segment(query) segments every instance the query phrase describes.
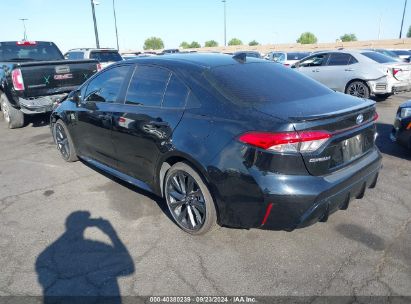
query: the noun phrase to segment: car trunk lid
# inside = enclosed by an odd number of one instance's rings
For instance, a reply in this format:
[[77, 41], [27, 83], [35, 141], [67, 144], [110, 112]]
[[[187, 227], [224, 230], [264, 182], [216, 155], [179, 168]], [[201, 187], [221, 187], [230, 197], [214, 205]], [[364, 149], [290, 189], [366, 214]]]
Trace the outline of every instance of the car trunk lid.
[[76, 61], [63, 60], [59, 61], [43, 61], [23, 63], [16, 65], [16, 68], [20, 69], [25, 88], [23, 97], [28, 98], [51, 95], [62, 93], [69, 92], [80, 85], [97, 71], [97, 61], [93, 60], [86, 60]]
[[[331, 135], [329, 139], [319, 148], [313, 152], [307, 153], [301, 153], [308, 172], [313, 175], [325, 175], [342, 168], [348, 165], [367, 153], [374, 147], [375, 127], [374, 119], [376, 114], [374, 102], [369, 100], [363, 100], [338, 93], [316, 97], [311, 100], [306, 99], [293, 101], [284, 106], [284, 110], [276, 112], [274, 107], [263, 107], [258, 110], [288, 121], [293, 124], [296, 131], [300, 133], [311, 131], [325, 131]], [[281, 113], [280, 117], [277, 116]]]

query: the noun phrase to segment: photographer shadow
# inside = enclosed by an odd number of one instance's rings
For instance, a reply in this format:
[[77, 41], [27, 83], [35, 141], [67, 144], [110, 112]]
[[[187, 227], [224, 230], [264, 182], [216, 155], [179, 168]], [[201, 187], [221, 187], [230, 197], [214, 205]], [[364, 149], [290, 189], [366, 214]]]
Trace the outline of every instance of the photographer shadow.
[[[127, 249], [108, 220], [100, 219], [92, 219], [88, 211], [77, 211], [68, 216], [66, 220], [66, 231], [54, 242], [49, 246], [38, 256], [35, 266], [39, 282], [43, 289], [44, 303], [121, 303], [120, 291], [117, 279], [122, 276], [131, 275], [135, 270], [134, 263]], [[85, 230], [90, 227], [97, 228], [110, 239], [111, 245], [100, 241], [86, 239], [84, 235]]]

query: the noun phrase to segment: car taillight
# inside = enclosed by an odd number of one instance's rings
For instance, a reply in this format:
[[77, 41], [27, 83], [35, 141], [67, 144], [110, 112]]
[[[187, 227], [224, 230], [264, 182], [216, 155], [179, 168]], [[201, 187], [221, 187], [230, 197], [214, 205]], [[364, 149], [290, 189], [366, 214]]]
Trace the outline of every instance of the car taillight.
[[400, 73], [401, 69], [395, 68], [393, 68], [392, 71], [393, 76], [395, 76], [399, 71]]
[[263, 132], [248, 132], [241, 135], [238, 139], [242, 142], [265, 150], [284, 153], [289, 152], [313, 152], [320, 148], [331, 136], [330, 133], [323, 131], [302, 131], [298, 132], [283, 132], [279, 133]]
[[373, 118], [374, 121], [377, 121], [379, 118], [379, 114], [376, 112], [375, 111]]
[[15, 45], [24, 46], [34, 46], [38, 44], [34, 41], [19, 41], [15, 43], [17, 44]]
[[97, 72], [101, 71], [102, 70], [102, 66], [99, 62], [97, 65]]
[[14, 69], [12, 72], [12, 80], [14, 88], [16, 91], [20, 91], [24, 90], [24, 84], [22, 74], [20, 69]]

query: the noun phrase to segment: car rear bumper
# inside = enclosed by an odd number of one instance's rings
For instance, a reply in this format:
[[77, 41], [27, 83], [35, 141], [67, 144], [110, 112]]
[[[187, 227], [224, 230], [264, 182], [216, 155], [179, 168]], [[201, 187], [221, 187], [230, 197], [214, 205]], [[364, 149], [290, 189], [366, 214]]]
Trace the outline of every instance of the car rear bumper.
[[397, 85], [392, 87], [392, 92], [395, 94], [403, 92], [406, 92], [411, 91], [411, 84], [407, 84], [405, 85]]
[[311, 225], [319, 221], [326, 221], [329, 215], [338, 210], [348, 208], [349, 203], [354, 199], [363, 197], [366, 189], [375, 187], [381, 165], [381, 155], [377, 148], [374, 148], [354, 164], [326, 176], [296, 175], [283, 175], [258, 171], [250, 172], [262, 194], [261, 201], [242, 201], [237, 197], [226, 203], [230, 212], [225, 214], [221, 220], [222, 224], [230, 227], [249, 228], [258, 228], [272, 230], [285, 230], [289, 231]]
[[66, 92], [65, 94], [52, 95], [48, 96], [39, 97], [31, 99], [27, 99], [19, 98], [19, 103], [21, 111], [25, 114], [34, 114], [51, 112], [53, 109], [54, 104], [58, 102], [67, 96]]

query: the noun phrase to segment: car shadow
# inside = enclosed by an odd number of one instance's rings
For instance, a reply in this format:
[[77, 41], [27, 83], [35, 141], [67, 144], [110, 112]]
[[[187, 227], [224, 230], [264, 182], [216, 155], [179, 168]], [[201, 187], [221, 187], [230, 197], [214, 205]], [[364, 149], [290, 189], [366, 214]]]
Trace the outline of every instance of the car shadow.
[[[167, 206], [165, 199], [162, 198], [150, 192], [133, 185], [106, 172], [81, 159], [80, 160], [81, 162], [88, 167], [93, 170], [103, 175], [107, 178], [116, 183], [136, 193], [147, 197], [156, 203], [162, 212], [174, 223], [176, 223], [175, 222]], [[136, 207], [137, 209], [137, 204]]]
[[[66, 231], [56, 240], [38, 255], [35, 266], [39, 282], [43, 290], [44, 303], [121, 303], [121, 296], [118, 281], [119, 277], [131, 275], [135, 272], [134, 262], [131, 256], [109, 221], [101, 218], [91, 218], [89, 211], [76, 211], [68, 216], [65, 223]], [[110, 243], [85, 238], [85, 230], [90, 227], [97, 229], [109, 238]]]
[[376, 251], [380, 251], [384, 250], [385, 246], [384, 240], [382, 238], [360, 226], [353, 224], [341, 224], [336, 227], [336, 231], [345, 237], [363, 244], [368, 247]]
[[42, 114], [30, 115], [25, 115], [25, 127], [29, 126], [34, 127], [41, 127], [48, 126], [50, 122], [50, 113], [40, 113]]
[[393, 126], [388, 124], [382, 123], [377, 123], [377, 127], [378, 135], [376, 142], [376, 144], [381, 152], [392, 156], [408, 160], [411, 160], [411, 151], [400, 145], [396, 143], [391, 141], [390, 136]]

